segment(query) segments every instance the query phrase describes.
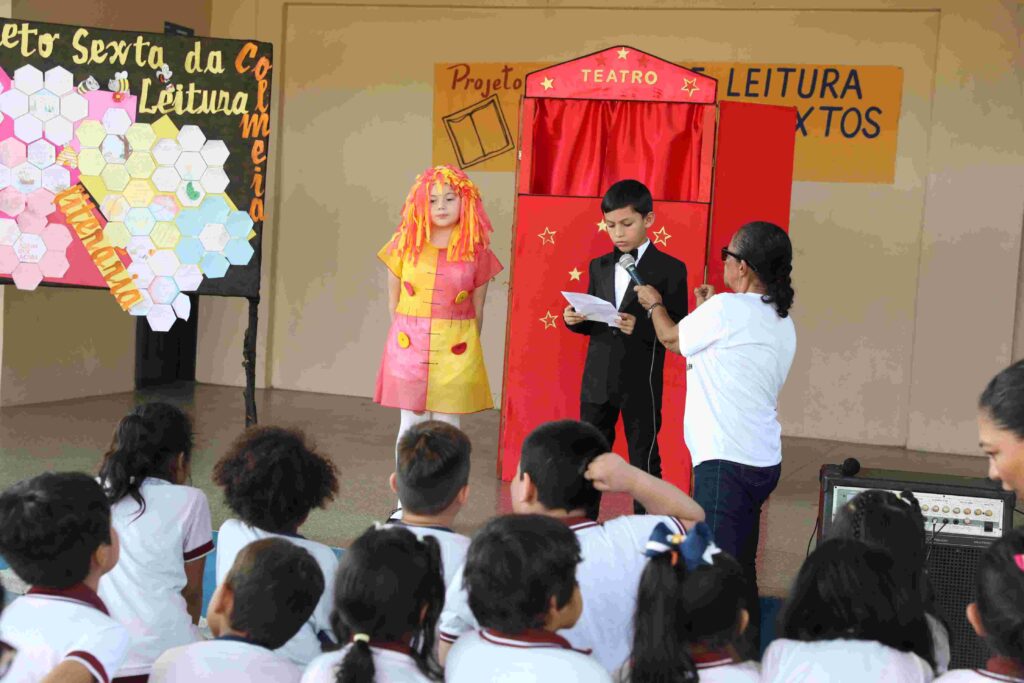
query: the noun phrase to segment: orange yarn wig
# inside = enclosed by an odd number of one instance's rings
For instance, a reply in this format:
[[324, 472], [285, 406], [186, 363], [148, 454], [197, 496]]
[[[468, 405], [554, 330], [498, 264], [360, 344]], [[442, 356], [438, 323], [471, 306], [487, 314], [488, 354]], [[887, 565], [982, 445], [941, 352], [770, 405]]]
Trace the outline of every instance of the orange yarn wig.
[[403, 205], [401, 222], [392, 238], [390, 251], [397, 251], [404, 260], [416, 262], [425, 243], [429, 242], [431, 233], [430, 206], [430, 191], [447, 184], [460, 196], [461, 204], [459, 222], [451, 237], [447, 250], [447, 260], [452, 261], [474, 261], [478, 251], [487, 249], [493, 228], [483, 206], [479, 190], [463, 171], [446, 165], [431, 168], [418, 175]]

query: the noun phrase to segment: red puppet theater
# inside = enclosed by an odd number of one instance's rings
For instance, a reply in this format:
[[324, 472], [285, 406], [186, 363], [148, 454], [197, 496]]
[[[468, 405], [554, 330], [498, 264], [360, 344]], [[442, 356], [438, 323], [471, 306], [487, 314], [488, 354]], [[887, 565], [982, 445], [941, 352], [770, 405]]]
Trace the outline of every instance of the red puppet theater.
[[[560, 318], [566, 303], [560, 291], [585, 291], [588, 262], [612, 248], [602, 229], [601, 197], [612, 183], [632, 177], [648, 185], [654, 197], [656, 221], [648, 233], [653, 244], [687, 264], [690, 311], [694, 304], [692, 290], [705, 279], [722, 289], [722, 265], [715, 256], [744, 222], [763, 219], [788, 227], [796, 117], [794, 109], [717, 100], [717, 81], [630, 47], [615, 47], [528, 74], [522, 112], [498, 468], [504, 481], [515, 476], [522, 439], [543, 421], [579, 417], [579, 398], [587, 338], [567, 331]], [[686, 361], [674, 354], [666, 354], [660, 445], [664, 478], [689, 491], [690, 459], [683, 441]], [[626, 447], [620, 425], [615, 447], [620, 453]]]

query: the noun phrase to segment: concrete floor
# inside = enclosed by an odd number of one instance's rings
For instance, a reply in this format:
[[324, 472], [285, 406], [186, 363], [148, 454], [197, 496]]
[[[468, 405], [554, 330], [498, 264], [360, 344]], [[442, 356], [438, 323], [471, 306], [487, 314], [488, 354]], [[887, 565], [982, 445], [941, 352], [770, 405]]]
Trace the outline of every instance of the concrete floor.
[[[182, 406], [194, 416], [197, 446], [193, 464], [193, 483], [208, 492], [216, 530], [229, 513], [209, 478], [215, 460], [244, 426], [244, 407], [240, 388], [186, 384], [145, 391], [54, 403], [0, 408], [0, 487], [47, 470], [76, 470], [95, 473], [118, 420], [138, 401], [162, 399]], [[369, 399], [278, 390], [256, 392], [260, 423], [296, 427], [305, 431], [335, 461], [340, 473], [340, 494], [326, 510], [314, 512], [302, 530], [304, 535], [334, 545], [345, 545], [367, 527], [388, 514], [394, 502], [386, 481], [392, 469], [397, 412], [373, 404]], [[893, 447], [879, 447], [797, 438], [785, 438], [782, 477], [762, 519], [759, 581], [763, 595], [784, 595], [801, 564], [816, 515], [819, 467], [825, 463], [839, 463], [848, 457], [857, 457], [863, 466], [916, 471], [936, 471], [967, 476], [985, 476], [986, 464], [983, 458], [922, 453]], [[494, 410], [464, 418], [463, 426], [474, 446], [470, 502], [455, 526], [469, 534], [495, 513], [509, 511], [508, 486], [497, 479], [495, 469], [499, 415]], [[612, 517], [632, 510], [628, 496], [606, 496], [601, 517]]]

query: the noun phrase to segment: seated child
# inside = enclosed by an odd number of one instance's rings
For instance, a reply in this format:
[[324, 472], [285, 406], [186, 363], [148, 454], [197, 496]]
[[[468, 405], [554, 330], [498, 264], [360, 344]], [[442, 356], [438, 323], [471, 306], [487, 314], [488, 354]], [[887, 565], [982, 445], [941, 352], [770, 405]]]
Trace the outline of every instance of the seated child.
[[405, 526], [418, 537], [433, 536], [440, 545], [446, 587], [463, 562], [471, 539], [450, 529], [468, 497], [471, 446], [469, 440], [461, 430], [445, 422], [427, 421], [413, 426], [403, 433], [398, 443], [398, 470], [390, 476], [390, 487], [398, 494], [402, 509], [402, 516], [390, 519], [388, 524]]
[[441, 670], [434, 655], [436, 625], [444, 596], [439, 544], [433, 537], [418, 538], [404, 528], [383, 526], [367, 530], [345, 551], [340, 562], [335, 584], [333, 621], [335, 637], [344, 645], [340, 650], [322, 655], [309, 664], [301, 683], [386, 683], [390, 682], [421, 683], [441, 680]]
[[207, 555], [213, 550], [211, 511], [204, 492], [189, 485], [193, 439], [191, 420], [182, 410], [169, 404], [154, 402], [140, 405], [120, 421], [101, 466], [98, 478], [110, 501], [113, 528], [117, 533], [122, 550], [118, 564], [100, 582], [98, 592], [114, 619], [126, 627], [132, 639], [128, 655], [117, 676], [123, 678], [148, 676], [156, 659], [167, 649], [201, 640], [198, 626], [203, 599], [202, 580]]
[[565, 524], [546, 515], [510, 515], [490, 520], [474, 537], [468, 553], [463, 575], [470, 607], [482, 630], [462, 635], [447, 657], [446, 682], [453, 683], [514, 680], [518, 683], [555, 683], [612, 681], [603, 666], [586, 651], [577, 650], [556, 631], [570, 628], [577, 622], [584, 607], [575, 574], [581, 559], [579, 541]]
[[48, 675], [64, 683], [108, 683], [124, 661], [129, 645], [129, 635], [124, 627], [108, 615], [106, 607], [96, 592], [101, 577], [117, 564], [119, 550], [117, 536], [111, 526], [110, 505], [102, 488], [91, 477], [80, 473], [46, 473], [12, 486], [0, 495], [0, 553], [21, 579], [31, 585], [26, 595], [16, 599], [0, 614], [0, 637], [18, 651], [6, 679], [13, 681], [38, 681]]
[[[2, 679], [10, 669], [17, 653], [17, 650], [7, 642], [0, 640], [0, 679]], [[0, 585], [0, 616], [6, 604], [7, 597], [6, 592], [1, 582]]]
[[310, 553], [284, 539], [268, 538], [250, 543], [238, 553], [225, 579], [212, 596], [207, 612], [207, 623], [216, 639], [173, 648], [164, 653], [154, 665], [150, 683], [190, 683], [194, 681], [213, 681], [217, 683], [299, 683], [302, 669], [275, 651], [286, 643], [306, 622], [316, 606], [324, 589], [325, 581], [319, 566]]
[[931, 635], [919, 594], [908, 586], [897, 583], [893, 559], [886, 553], [855, 540], [833, 539], [824, 542], [810, 555], [801, 568], [780, 619], [781, 638], [770, 643], [762, 661], [762, 682], [795, 683], [828, 681], [832, 683], [883, 681], [898, 683], [929, 683], [934, 678]]
[[223, 583], [238, 553], [251, 542], [267, 538], [284, 538], [307, 550], [316, 559], [327, 582], [319, 603], [307, 622], [281, 649], [280, 653], [303, 668], [322, 652], [322, 645], [333, 645], [330, 636], [330, 612], [333, 601], [330, 579], [335, 574], [337, 558], [329, 546], [300, 536], [297, 532], [313, 508], [323, 507], [338, 491], [336, 469], [331, 461], [308, 446], [301, 432], [275, 427], [255, 427], [243, 432], [214, 467], [213, 481], [223, 489], [227, 504], [238, 518], [226, 520], [219, 530], [216, 574], [218, 584]]
[[[703, 520], [703, 511], [691, 498], [671, 484], [631, 466], [617, 455], [607, 452], [607, 442], [595, 426], [571, 419], [543, 424], [524, 439], [517, 477], [511, 483], [512, 508], [515, 513], [543, 514], [557, 519], [574, 532], [581, 546], [582, 560], [576, 574], [584, 602], [583, 614], [575, 625], [562, 635], [577, 648], [591, 649], [609, 673], [618, 669], [627, 659], [633, 635], [632, 616], [635, 610], [638, 584], [647, 561], [642, 552], [655, 526], [661, 522], [682, 533], [686, 525]], [[451, 642], [476, 626], [459, 575], [450, 584], [441, 621], [442, 658]], [[626, 515], [599, 525], [596, 521], [603, 491], [630, 493], [651, 515]]]
[[963, 683], [1024, 680], [1024, 530], [1015, 529], [991, 544], [980, 558], [976, 572], [976, 602], [969, 604], [966, 610], [967, 618], [980, 638], [986, 643], [993, 654], [983, 669], [969, 670], [954, 670], [936, 679], [936, 683]]
[[948, 669], [951, 655], [948, 630], [935, 603], [933, 589], [926, 569], [927, 547], [923, 515], [918, 502], [910, 491], [898, 496], [889, 491], [871, 490], [860, 493], [840, 509], [829, 532], [829, 538], [851, 538], [888, 552], [895, 562], [896, 582], [918, 592], [922, 601], [932, 637], [936, 672], [943, 673]]
[[634, 621], [635, 632], [630, 660], [619, 672], [618, 683], [660, 683], [666, 681], [691, 681], [703, 683], [757, 683], [760, 679], [759, 667], [755, 662], [745, 661], [737, 646], [749, 622], [749, 615], [745, 607], [746, 583], [743, 570], [736, 560], [713, 545], [711, 528], [701, 521], [684, 538], [660, 523], [651, 535], [645, 554], [650, 558], [641, 578]]

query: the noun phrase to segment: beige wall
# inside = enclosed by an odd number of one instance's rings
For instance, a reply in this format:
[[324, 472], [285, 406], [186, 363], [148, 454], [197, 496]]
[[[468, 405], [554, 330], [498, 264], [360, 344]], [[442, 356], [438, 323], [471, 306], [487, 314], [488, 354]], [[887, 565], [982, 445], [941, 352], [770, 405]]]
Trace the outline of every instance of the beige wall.
[[[0, 405], [32, 403], [131, 390], [134, 386], [136, 319], [122, 312], [107, 291], [41, 288], [33, 292], [19, 291], [11, 285], [2, 287], [0, 330]], [[9, 5], [10, 15], [21, 19], [129, 30], [162, 32], [164, 20], [191, 27], [200, 35], [210, 33], [210, 0], [161, 4], [158, 13], [152, 3], [130, 0], [15, 0]]]

